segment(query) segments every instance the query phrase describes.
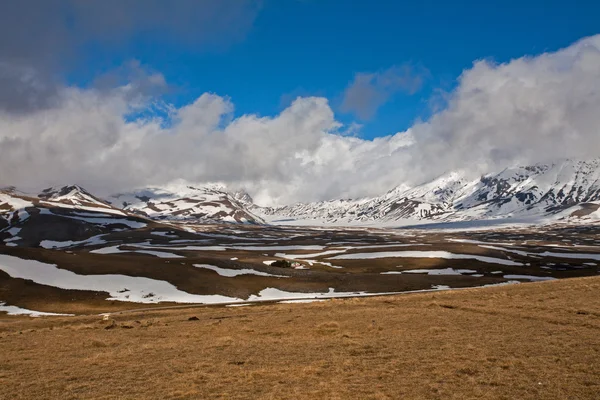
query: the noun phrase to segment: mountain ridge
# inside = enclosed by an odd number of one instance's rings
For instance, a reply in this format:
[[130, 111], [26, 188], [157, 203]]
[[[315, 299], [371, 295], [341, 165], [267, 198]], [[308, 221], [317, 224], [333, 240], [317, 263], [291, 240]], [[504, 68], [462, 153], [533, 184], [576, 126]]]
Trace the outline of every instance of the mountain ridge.
[[314, 221], [321, 223], [353, 223], [403, 221], [460, 221], [537, 216], [575, 217], [579, 219], [600, 219], [600, 179], [600, 158], [589, 160], [564, 160], [549, 164], [505, 168], [501, 172], [485, 174], [476, 179], [469, 179], [464, 172], [452, 171], [421, 185], [410, 187], [400, 185], [379, 196], [357, 199], [335, 200], [270, 207], [262, 207], [255, 204], [249, 194], [242, 190], [230, 191], [222, 184], [209, 184], [195, 185], [184, 183], [139, 189], [102, 198], [94, 195], [78, 185], [72, 185], [45, 189], [37, 195], [23, 193], [12, 187], [0, 190], [0, 215], [4, 221], [0, 225], [5, 226], [19, 220], [19, 214], [26, 215], [26, 208], [37, 205], [49, 208], [77, 209], [123, 216], [137, 216], [157, 221], [209, 223], [238, 223], [265, 224], [267, 219], [277, 224], [277, 218]]
[[[452, 171], [427, 183], [410, 188], [399, 186], [380, 196], [355, 200], [336, 200], [308, 203], [299, 203], [287, 206], [262, 208], [262, 212], [267, 215], [304, 219], [319, 219], [329, 223], [342, 222], [388, 221], [406, 219], [448, 221], [502, 218], [533, 215], [551, 215], [582, 204], [600, 202], [600, 158], [586, 161], [576, 160], [565, 160], [550, 164], [538, 164], [531, 166], [506, 168], [498, 173], [488, 173], [477, 179], [467, 179], [460, 172]], [[587, 210], [594, 210], [593, 206]]]

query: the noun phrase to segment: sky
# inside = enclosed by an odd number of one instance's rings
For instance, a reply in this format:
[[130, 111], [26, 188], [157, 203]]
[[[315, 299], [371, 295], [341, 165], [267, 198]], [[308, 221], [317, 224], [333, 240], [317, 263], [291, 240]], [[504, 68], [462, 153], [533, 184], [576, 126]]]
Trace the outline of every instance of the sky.
[[560, 157], [586, 158], [595, 156], [592, 144], [599, 144], [600, 50], [600, 3], [589, 1], [437, 1], [403, 2], [288, 0], [181, 0], [173, 4], [158, 0], [131, 1], [22, 0], [0, 4], [0, 184], [27, 189], [74, 183], [104, 194], [175, 181], [222, 182], [233, 188], [244, 188], [263, 205], [378, 195], [399, 185], [417, 185], [451, 170], [466, 170], [474, 176], [519, 163], [547, 162]]

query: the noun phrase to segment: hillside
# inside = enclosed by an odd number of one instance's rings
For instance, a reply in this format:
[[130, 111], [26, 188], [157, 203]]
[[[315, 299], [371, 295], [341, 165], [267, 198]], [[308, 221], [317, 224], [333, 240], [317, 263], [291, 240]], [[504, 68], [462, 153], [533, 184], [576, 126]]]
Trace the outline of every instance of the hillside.
[[0, 190], [0, 239], [9, 247], [32, 247], [53, 248], [59, 241], [64, 246], [88, 243], [104, 243], [93, 239], [97, 236], [142, 228], [153, 222], [145, 218], [114, 207], [77, 186], [66, 186], [61, 188], [49, 188], [43, 191], [39, 196], [35, 196], [23, 193], [11, 188]]

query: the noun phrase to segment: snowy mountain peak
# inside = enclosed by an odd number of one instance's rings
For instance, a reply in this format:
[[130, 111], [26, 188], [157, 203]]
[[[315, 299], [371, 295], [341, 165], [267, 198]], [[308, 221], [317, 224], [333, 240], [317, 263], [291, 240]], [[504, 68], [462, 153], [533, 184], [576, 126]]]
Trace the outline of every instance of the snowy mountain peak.
[[252, 198], [241, 196], [240, 200], [233, 194], [227, 192], [221, 184], [210, 184], [200, 187], [183, 184], [173, 184], [159, 188], [149, 188], [137, 190], [130, 193], [117, 194], [111, 197], [110, 201], [123, 209], [143, 214], [155, 219], [188, 220], [211, 222], [222, 222], [263, 223], [262, 219], [255, 215], [247, 209], [243, 201]]
[[26, 217], [25, 208], [34, 206], [66, 208], [122, 215], [138, 214], [152, 219], [211, 223], [220, 222], [265, 223], [261, 215], [269, 220], [286, 219], [337, 223], [435, 220], [447, 221], [547, 216], [587, 218], [599, 213], [600, 203], [600, 159], [586, 160], [563, 160], [552, 163], [513, 167], [472, 179], [464, 171], [452, 171], [426, 183], [413, 187], [401, 185], [380, 196], [353, 200], [336, 200], [296, 204], [273, 208], [265, 208], [254, 205], [251, 196], [243, 190], [229, 191], [221, 184], [191, 184], [180, 182], [161, 187], [140, 189], [112, 196], [106, 201], [91, 194], [80, 186], [74, 185], [46, 189], [36, 197], [8, 188], [0, 190], [0, 210], [5, 221], [17, 220], [19, 215]]
[[[301, 219], [312, 219], [330, 222], [396, 221], [404, 219], [415, 220], [431, 219], [436, 220], [463, 220], [505, 218], [538, 215], [550, 215], [560, 213], [571, 208], [580, 215], [596, 210], [600, 205], [600, 159], [586, 160], [564, 160], [551, 164], [508, 168], [498, 173], [487, 174], [477, 179], [467, 179], [466, 174], [460, 171], [450, 172], [422, 185], [410, 188], [403, 185], [393, 189], [383, 196], [346, 202], [334, 201], [300, 204], [282, 207], [261, 209], [267, 215]], [[581, 211], [582, 206], [586, 211]]]
[[70, 185], [57, 188], [46, 188], [37, 196], [42, 200], [62, 203], [74, 205], [92, 205], [106, 207], [111, 207], [106, 202], [94, 196], [78, 185]]
[[253, 198], [244, 190], [239, 190], [232, 193], [232, 194], [235, 199], [245, 206], [251, 206], [255, 203], [254, 202]]

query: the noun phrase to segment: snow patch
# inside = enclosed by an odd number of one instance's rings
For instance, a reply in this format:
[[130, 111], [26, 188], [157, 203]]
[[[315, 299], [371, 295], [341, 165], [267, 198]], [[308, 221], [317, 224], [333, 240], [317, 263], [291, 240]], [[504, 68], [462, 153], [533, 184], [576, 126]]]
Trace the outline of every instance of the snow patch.
[[180, 290], [168, 282], [142, 277], [135, 277], [114, 274], [98, 275], [80, 275], [64, 269], [59, 269], [56, 265], [0, 254], [0, 269], [7, 273], [11, 277], [31, 280], [36, 283], [69, 290], [83, 290], [108, 292], [110, 296], [107, 300], [113, 300], [143, 303], [173, 302], [186, 303], [201, 303], [208, 304], [240, 301], [239, 299], [218, 295], [203, 295], [191, 294]]
[[543, 281], [556, 280], [556, 278], [550, 277], [543, 277], [527, 275], [514, 275], [510, 274], [512, 275], [504, 275], [503, 277], [506, 279], [518, 279], [534, 281]]
[[395, 274], [410, 273], [415, 274], [420, 273], [430, 275], [452, 275], [457, 276], [455, 275], [474, 274], [478, 272], [476, 270], [464, 269], [458, 269], [456, 270], [452, 268], [446, 268], [444, 269], [419, 269], [399, 271], [393, 271], [383, 272], [380, 274]]
[[250, 269], [227, 269], [207, 264], [194, 264], [193, 263], [194, 267], [208, 269], [217, 272], [220, 276], [229, 277], [234, 277], [242, 275], [252, 275], [283, 278], [288, 278], [288, 276], [276, 275]]
[[482, 262], [514, 266], [521, 266], [524, 264], [513, 261], [502, 259], [483, 256], [464, 254], [456, 254], [445, 251], [393, 251], [391, 252], [357, 253], [355, 254], [345, 254], [332, 257], [330, 259], [365, 259], [388, 258], [400, 257], [413, 258], [431, 258], [454, 259], [475, 259]]
[[15, 306], [7, 306], [4, 302], [0, 302], [0, 312], [5, 312], [9, 315], [27, 315], [31, 317], [50, 316], [73, 316], [73, 314], [67, 314], [46, 312], [36, 311], [22, 308]]

